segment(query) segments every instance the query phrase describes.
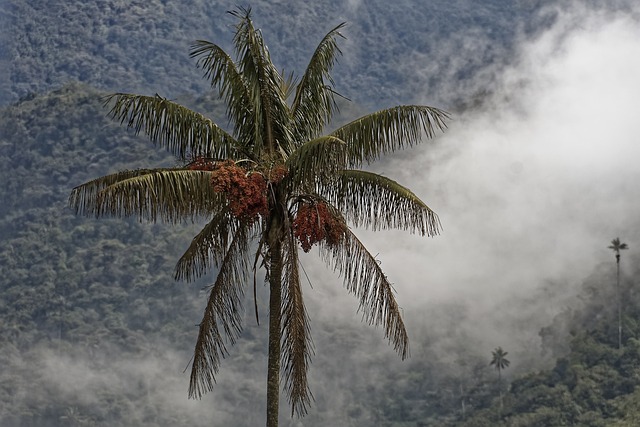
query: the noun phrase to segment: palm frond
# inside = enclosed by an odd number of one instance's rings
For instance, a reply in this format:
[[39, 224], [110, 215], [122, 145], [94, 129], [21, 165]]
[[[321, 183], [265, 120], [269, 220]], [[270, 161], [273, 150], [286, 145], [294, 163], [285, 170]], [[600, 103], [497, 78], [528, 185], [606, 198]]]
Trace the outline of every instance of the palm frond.
[[130, 178], [148, 174], [161, 170], [172, 170], [171, 169], [148, 169], [126, 170], [94, 179], [72, 189], [68, 201], [70, 207], [74, 210], [75, 214], [86, 215], [93, 215], [97, 214], [96, 208], [99, 193], [109, 186], [116, 183]]
[[363, 226], [375, 230], [396, 228], [431, 236], [437, 235], [441, 227], [439, 219], [435, 212], [431, 209], [410, 190], [395, 181], [375, 173], [361, 170], [344, 170], [338, 172], [338, 179], [331, 182], [329, 186], [325, 186], [322, 194], [344, 214], [346, 219], [356, 227]]
[[272, 157], [281, 153], [288, 154], [292, 149], [289, 108], [286, 102], [286, 97], [282, 90], [286, 85], [282, 76], [272, 63], [269, 52], [260, 31], [256, 30], [250, 16], [250, 9], [240, 9], [232, 14], [240, 19], [236, 27], [236, 33], [234, 37], [234, 43], [236, 50], [238, 68], [244, 79], [252, 102], [254, 116], [254, 150], [256, 157], [261, 157], [261, 153], [266, 153]]
[[191, 281], [204, 275], [214, 266], [219, 267], [226, 253], [229, 242], [229, 238], [235, 233], [239, 224], [238, 220], [226, 209], [217, 213], [210, 222], [206, 224], [203, 228], [192, 240], [191, 244], [179, 260], [176, 266], [175, 273], [175, 279], [180, 280]]
[[210, 181], [211, 173], [206, 171], [177, 169], [142, 169], [121, 172], [96, 179], [74, 188], [71, 193], [69, 203], [77, 214], [121, 217], [134, 216], [154, 222], [158, 219], [172, 224], [186, 220], [193, 220], [197, 217], [213, 214], [227, 205], [224, 196], [214, 191]]
[[337, 138], [332, 136], [323, 136], [307, 142], [295, 149], [285, 162], [288, 172], [286, 179], [288, 184], [295, 187], [314, 186], [318, 180], [325, 180], [334, 176], [336, 172], [343, 169], [346, 165], [347, 158], [346, 155], [347, 146], [344, 142]]
[[284, 94], [284, 98], [288, 100], [295, 90], [299, 82], [298, 78], [294, 74], [293, 72], [286, 74], [284, 68], [280, 73], [283, 78], [283, 85], [281, 89], [282, 93]]
[[300, 417], [305, 415], [313, 397], [310, 391], [307, 378], [311, 355], [313, 351], [313, 345], [310, 334], [309, 319], [304, 304], [300, 280], [297, 242], [291, 230], [284, 243], [285, 252], [283, 278], [282, 340], [283, 373], [285, 385], [292, 411], [292, 417], [296, 412]]
[[190, 154], [212, 158], [243, 157], [239, 143], [229, 134], [203, 115], [157, 95], [153, 97], [121, 93], [116, 93], [105, 98], [105, 106], [114, 103], [108, 115], [134, 130], [137, 135], [142, 131], [149, 137], [152, 142], [165, 148], [180, 159], [185, 160]]
[[342, 276], [346, 288], [358, 298], [363, 317], [370, 324], [375, 326], [382, 325], [386, 337], [403, 360], [408, 357], [409, 351], [408, 336], [401, 316], [400, 309], [395, 299], [393, 287], [384, 273], [376, 259], [351, 231], [347, 229], [344, 238], [339, 244], [330, 246], [325, 244], [320, 245], [324, 261]]
[[318, 136], [324, 127], [331, 119], [336, 107], [333, 90], [334, 82], [330, 74], [332, 68], [341, 52], [337, 44], [337, 38], [342, 36], [339, 31], [346, 24], [342, 23], [327, 33], [316, 49], [296, 90], [296, 94], [291, 108], [296, 132], [296, 138], [300, 141], [312, 139]]
[[364, 162], [369, 163], [383, 155], [400, 149], [412, 146], [420, 142], [423, 135], [429, 138], [433, 138], [437, 130], [444, 130], [446, 126], [445, 121], [450, 117], [445, 111], [432, 107], [412, 105], [408, 106], [399, 106], [379, 111], [362, 117], [336, 130], [330, 134], [346, 142], [349, 148], [349, 162], [352, 167], [360, 165]]
[[253, 126], [250, 122], [254, 117], [252, 100], [244, 79], [231, 57], [220, 46], [204, 40], [198, 40], [191, 47], [190, 56], [198, 58], [197, 65], [205, 70], [204, 77], [211, 81], [212, 88], [217, 88], [221, 97], [227, 105], [227, 115], [234, 126], [234, 133], [239, 141], [245, 148], [253, 142]]
[[221, 359], [228, 355], [226, 343], [233, 345], [241, 332], [243, 288], [248, 279], [249, 249], [249, 243], [252, 236], [251, 225], [243, 223], [236, 231], [223, 259], [216, 280], [211, 289], [202, 320], [199, 326], [199, 332], [195, 348], [192, 368], [190, 377], [189, 398], [199, 398], [205, 393], [212, 390], [215, 383], [215, 376], [218, 371]]

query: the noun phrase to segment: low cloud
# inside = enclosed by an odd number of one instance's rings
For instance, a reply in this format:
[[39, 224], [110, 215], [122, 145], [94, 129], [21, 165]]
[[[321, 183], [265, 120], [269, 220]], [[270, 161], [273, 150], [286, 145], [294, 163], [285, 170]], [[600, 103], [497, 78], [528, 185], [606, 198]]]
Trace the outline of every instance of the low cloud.
[[[445, 135], [421, 148], [385, 163], [385, 173], [408, 185], [440, 214], [444, 229], [442, 235], [433, 239], [399, 236], [394, 233], [366, 233], [364, 239], [371, 248], [380, 248], [384, 268], [395, 283], [408, 317], [435, 304], [465, 302], [470, 312], [468, 327], [487, 339], [486, 348], [522, 340], [522, 316], [531, 316], [528, 334], [534, 340], [538, 331], [565, 302], [564, 296], [573, 292], [597, 264], [613, 259], [607, 245], [616, 235], [633, 245], [640, 235], [635, 231], [640, 212], [637, 184], [640, 180], [640, 121], [637, 116], [637, 101], [640, 97], [640, 28], [633, 14], [580, 8], [559, 12], [554, 26], [534, 39], [523, 42], [510, 68], [496, 71], [496, 86], [488, 88], [482, 108], [457, 114]], [[559, 288], [549, 288], [549, 282], [564, 284]]]

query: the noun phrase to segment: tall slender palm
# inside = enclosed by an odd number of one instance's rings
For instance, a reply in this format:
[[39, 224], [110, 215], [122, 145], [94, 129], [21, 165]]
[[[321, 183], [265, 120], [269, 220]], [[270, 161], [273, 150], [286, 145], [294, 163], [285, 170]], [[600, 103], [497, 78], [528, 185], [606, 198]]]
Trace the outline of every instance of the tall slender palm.
[[492, 359], [490, 362], [490, 366], [494, 366], [498, 373], [498, 382], [500, 402], [500, 406], [499, 410], [500, 418], [502, 418], [503, 402], [502, 384], [501, 377], [501, 371], [510, 365], [510, 361], [506, 357], [508, 352], [504, 351], [501, 347], [497, 347], [492, 353]]
[[611, 244], [608, 248], [613, 250], [615, 254], [617, 266], [617, 279], [616, 286], [617, 300], [618, 322], [618, 348], [621, 349], [622, 339], [621, 314], [621, 304], [620, 281], [620, 257], [621, 259], [620, 251], [628, 249], [628, 245], [625, 243], [621, 243], [620, 238], [616, 238], [612, 240]]
[[505, 351], [500, 347], [497, 347], [492, 353], [492, 359], [490, 362], [490, 366], [494, 366], [498, 373], [499, 382], [501, 382], [501, 371], [510, 365], [510, 361], [505, 356], [509, 353]]
[[319, 44], [300, 79], [288, 78], [273, 65], [261, 32], [254, 27], [248, 8], [231, 12], [237, 20], [234, 39], [236, 60], [215, 44], [197, 40], [190, 52], [227, 105], [227, 115], [233, 129], [228, 132], [208, 118], [164, 98], [118, 93], [108, 97], [112, 117], [177, 155], [183, 167], [123, 171], [92, 180], [71, 190], [70, 204], [78, 214], [129, 216], [176, 223], [205, 217], [209, 220], [177, 263], [175, 278], [190, 281], [217, 267], [218, 272], [210, 292], [198, 334], [190, 378], [189, 395], [197, 398], [213, 388], [220, 361], [240, 334], [244, 287], [250, 280], [258, 265], [265, 267], [270, 291], [267, 390], [267, 426], [277, 426], [281, 369], [292, 412], [304, 416], [312, 399], [306, 379], [312, 347], [300, 278], [298, 254], [299, 247], [306, 251], [316, 244], [325, 262], [342, 276], [346, 288], [358, 298], [365, 317], [370, 324], [383, 326], [385, 336], [403, 359], [408, 356], [408, 338], [391, 285], [377, 261], [352, 232], [347, 223], [375, 230], [397, 228], [432, 236], [438, 233], [440, 225], [436, 214], [411, 191], [385, 176], [358, 169], [387, 153], [421, 142], [423, 136], [430, 138], [445, 127], [447, 112], [427, 106], [399, 106], [369, 114], [323, 136], [321, 131], [334, 115], [336, 94], [330, 72], [340, 51], [337, 45], [342, 24], [332, 29]]

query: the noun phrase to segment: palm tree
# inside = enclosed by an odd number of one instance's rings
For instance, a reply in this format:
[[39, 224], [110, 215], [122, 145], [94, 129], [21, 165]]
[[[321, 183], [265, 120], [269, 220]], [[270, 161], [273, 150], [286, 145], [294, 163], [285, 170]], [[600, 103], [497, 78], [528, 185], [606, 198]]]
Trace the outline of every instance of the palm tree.
[[359, 169], [387, 153], [422, 142], [422, 135], [432, 139], [438, 130], [444, 130], [448, 114], [437, 108], [415, 105], [394, 107], [366, 115], [323, 136], [322, 132], [336, 111], [335, 92], [330, 72], [340, 52], [337, 44], [343, 24], [332, 29], [320, 42], [300, 79], [276, 70], [260, 31], [254, 27], [249, 9], [239, 9], [231, 13], [237, 20], [234, 39], [236, 60], [215, 44], [197, 40], [190, 52], [227, 105], [226, 113], [232, 128], [229, 132], [208, 118], [165, 98], [120, 93], [109, 96], [110, 116], [138, 132], [144, 132], [152, 142], [171, 151], [182, 162], [180, 167], [122, 171], [90, 181], [71, 190], [70, 204], [77, 214], [104, 216], [136, 216], [144, 220], [174, 223], [204, 218], [208, 220], [176, 265], [175, 279], [193, 281], [215, 268], [219, 271], [210, 291], [196, 342], [188, 396], [198, 398], [213, 388], [220, 362], [241, 332], [241, 310], [245, 286], [253, 276], [254, 295], [256, 267], [265, 267], [269, 286], [269, 324], [267, 388], [267, 426], [277, 426], [281, 370], [292, 413], [304, 416], [312, 400], [306, 377], [312, 350], [308, 318], [303, 299], [299, 268], [299, 246], [306, 252], [316, 245], [328, 266], [340, 274], [348, 291], [356, 295], [368, 324], [382, 325], [386, 337], [402, 359], [408, 357], [408, 337], [391, 284], [375, 259], [346, 224], [375, 230], [397, 228], [433, 237], [441, 229], [437, 215], [409, 189], [379, 174]]
[[617, 296], [618, 320], [618, 348], [621, 349], [622, 338], [621, 315], [621, 306], [620, 283], [620, 251], [628, 249], [627, 243], [621, 243], [619, 237], [612, 240], [611, 244], [608, 248], [613, 250], [615, 254], [617, 266], [617, 284], [616, 288]]
[[502, 419], [503, 402], [503, 398], [501, 376], [501, 371], [510, 365], [510, 361], [505, 356], [509, 353], [504, 351], [501, 347], [497, 347], [492, 353], [492, 359], [489, 366], [494, 366], [498, 373], [498, 383], [500, 400], [499, 415]]
[[498, 373], [498, 378], [500, 384], [501, 381], [501, 371], [510, 365], [510, 361], [505, 356], [509, 353], [504, 351], [501, 347], [497, 347], [492, 353], [492, 359], [489, 366], [494, 366]]

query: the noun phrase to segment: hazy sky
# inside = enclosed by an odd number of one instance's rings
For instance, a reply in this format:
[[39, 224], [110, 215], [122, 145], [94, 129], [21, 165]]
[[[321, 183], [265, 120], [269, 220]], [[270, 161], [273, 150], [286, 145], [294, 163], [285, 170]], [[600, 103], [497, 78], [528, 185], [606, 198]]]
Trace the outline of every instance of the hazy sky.
[[[394, 281], [407, 317], [434, 304], [461, 300], [469, 302], [473, 313], [468, 326], [496, 341], [486, 343], [487, 350], [504, 344], [497, 339], [506, 334], [504, 341], [512, 342], [523, 335], [510, 318], [533, 316], [548, 322], [548, 313], [566, 303], [553, 296], [576, 287], [600, 262], [614, 262], [608, 245], [617, 235], [630, 244], [632, 254], [638, 238], [637, 223], [640, 213], [640, 123], [637, 104], [640, 97], [640, 32], [638, 14], [597, 12], [577, 7], [561, 14], [554, 26], [534, 39], [520, 41], [512, 66], [502, 69], [489, 69], [499, 83], [481, 110], [456, 115], [448, 131], [434, 145], [422, 147], [385, 165], [388, 175], [410, 185], [441, 217], [444, 229], [441, 236], [432, 239], [408, 238], [396, 233], [381, 233], [365, 236], [370, 248], [379, 248], [383, 266]], [[544, 289], [550, 281], [563, 283], [568, 289]], [[531, 334], [536, 335], [540, 325], [532, 324]], [[535, 305], [528, 298], [536, 294]]]

